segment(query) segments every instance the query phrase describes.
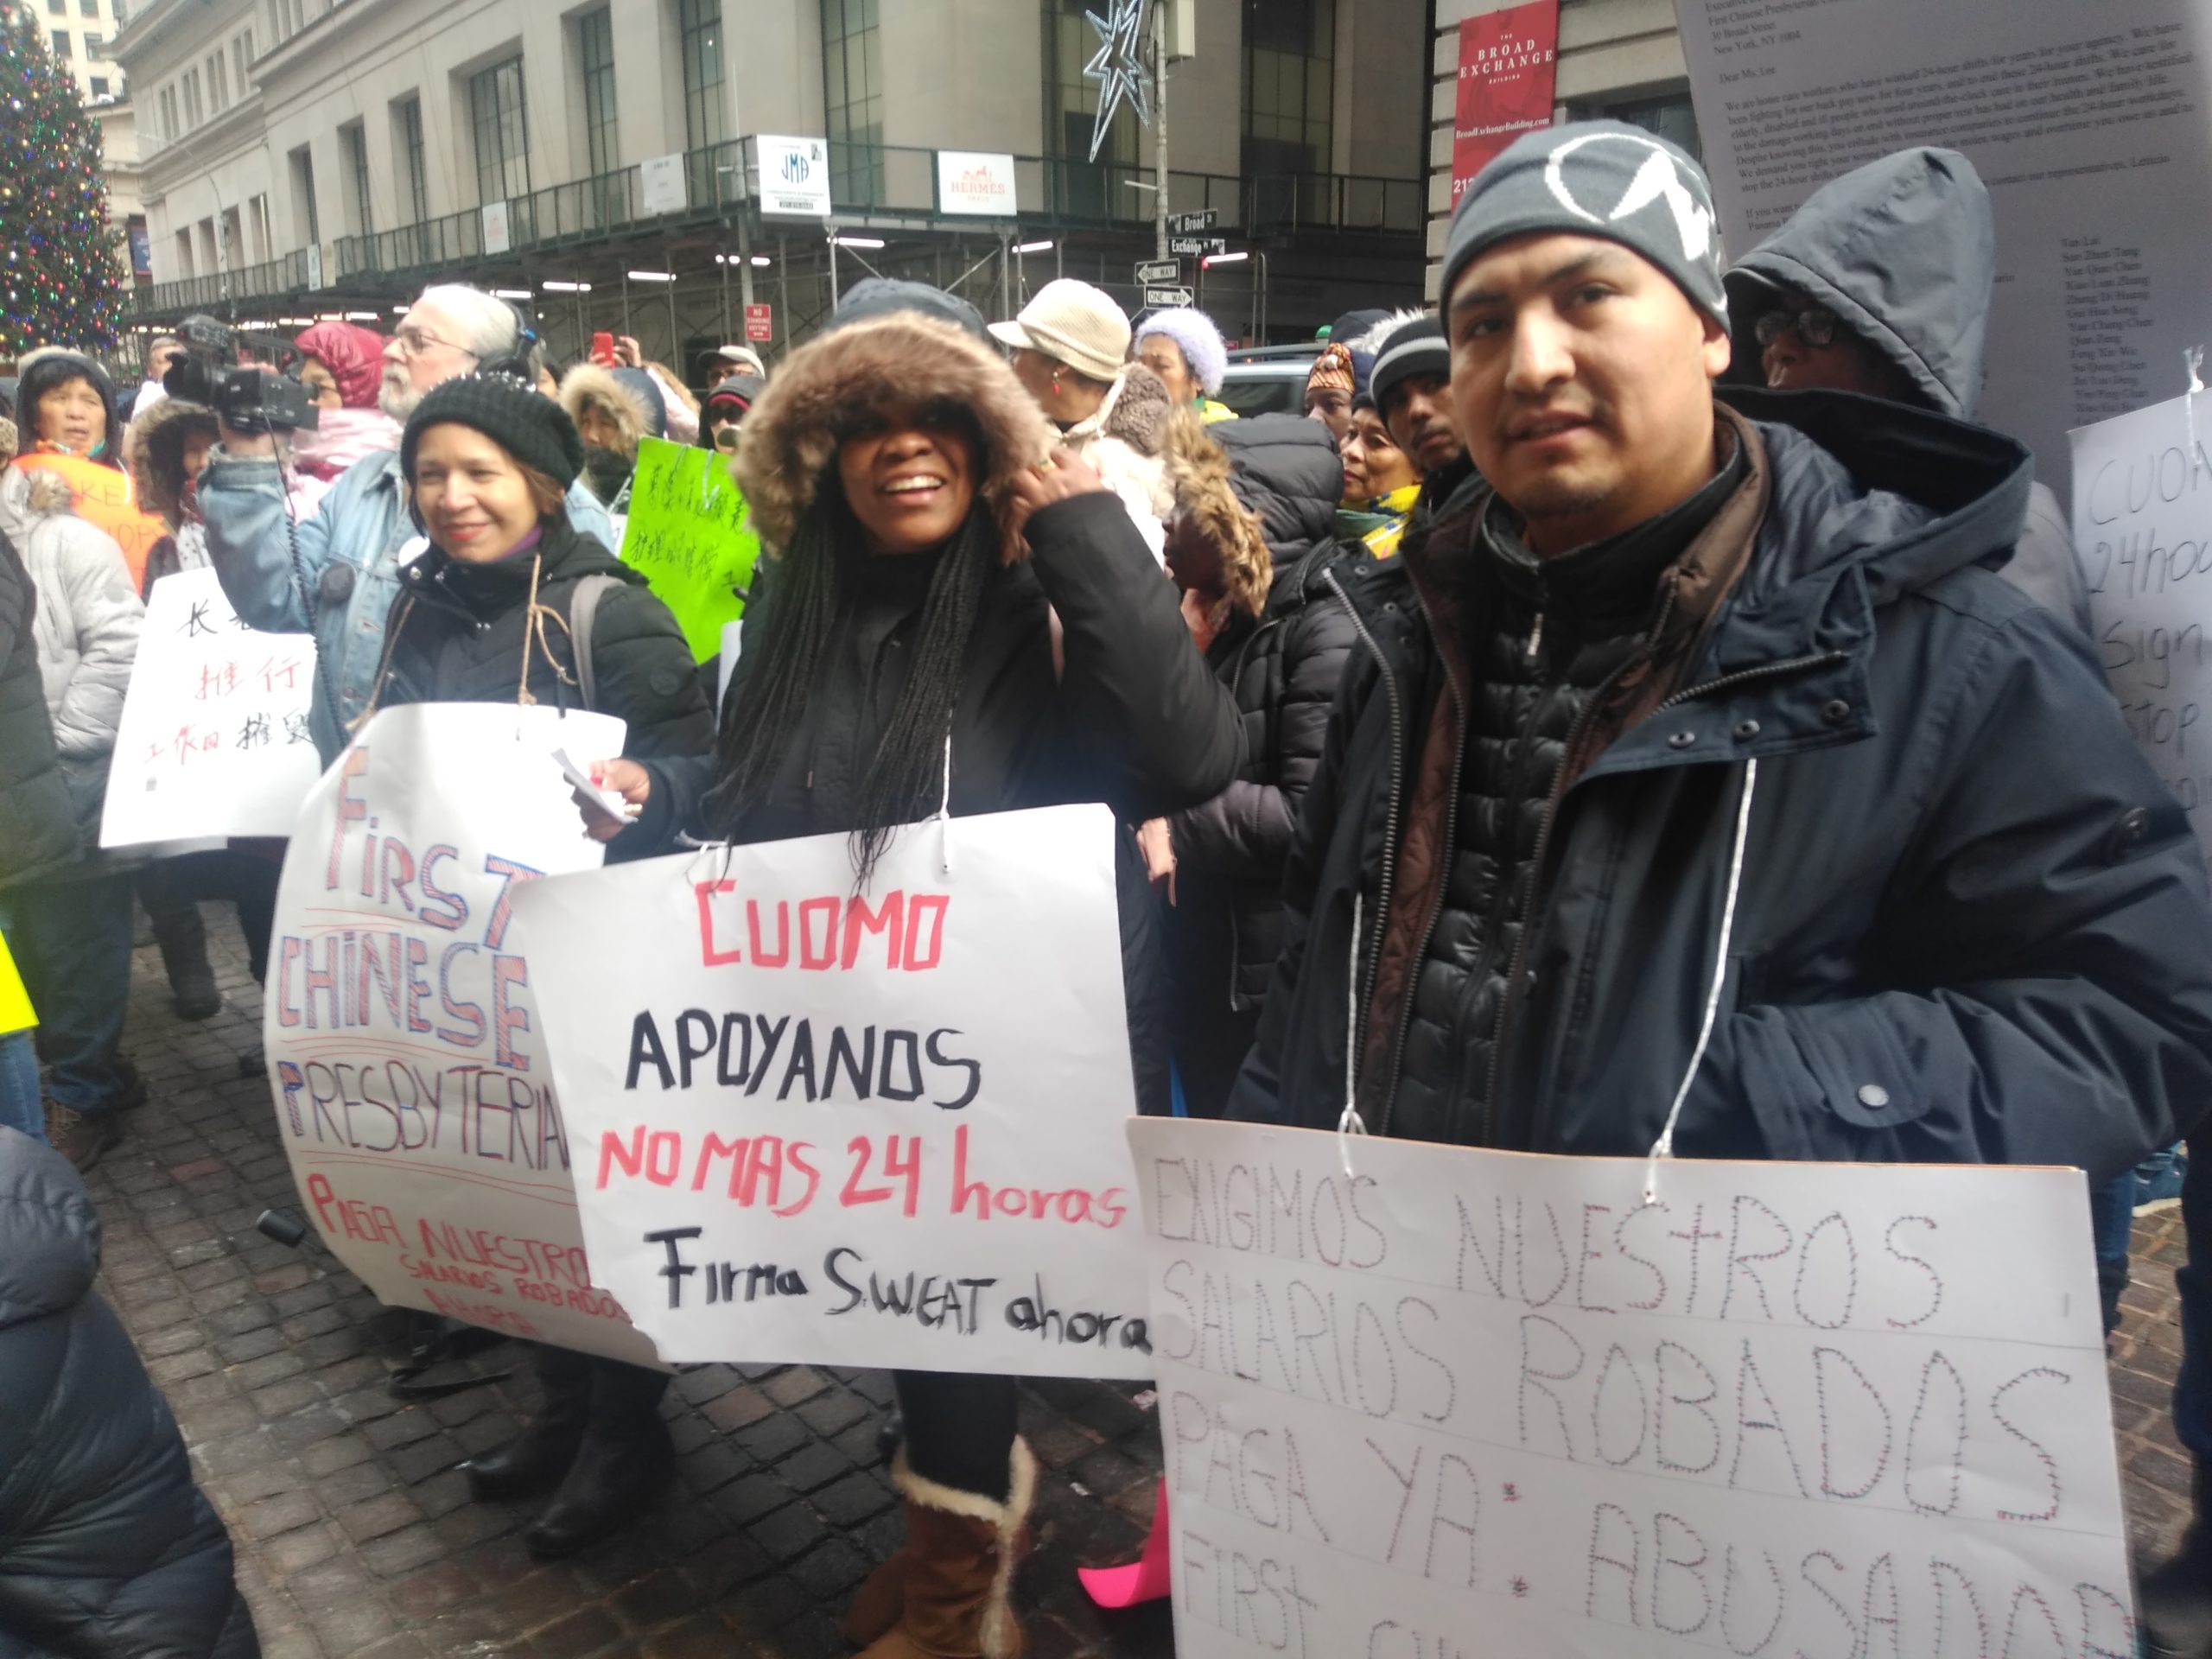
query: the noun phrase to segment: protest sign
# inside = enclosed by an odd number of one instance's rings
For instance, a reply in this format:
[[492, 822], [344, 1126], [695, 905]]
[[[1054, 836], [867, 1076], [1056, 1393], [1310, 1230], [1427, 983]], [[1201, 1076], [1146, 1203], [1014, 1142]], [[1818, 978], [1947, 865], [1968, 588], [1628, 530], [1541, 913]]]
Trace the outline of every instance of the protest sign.
[[543, 875], [596, 866], [602, 849], [587, 839], [553, 752], [563, 747], [594, 757], [620, 753], [624, 724], [608, 716], [493, 703], [430, 703], [381, 710], [315, 786], [296, 828], [280, 881], [264, 1003], [264, 1039], [280, 1132], [304, 1206], [330, 1249], [387, 1305], [427, 1309], [517, 1337], [648, 1364], [655, 1357], [588, 1263], [569, 1171], [569, 1136], [548, 1063], [534, 962], [510, 923], [516, 893]]
[[2211, 12], [2194, 0], [2009, 0], [1999, 15], [1979, 0], [1676, 0], [1700, 137], [1726, 247], [1738, 256], [1781, 224], [1823, 181], [1908, 145], [1936, 144], [1963, 151], [1991, 188], [1997, 226], [1997, 270], [1981, 415], [2034, 448], [2042, 477], [2065, 494], [2068, 429], [2136, 409], [2183, 386], [2180, 351], [2212, 335], [2212, 291], [2202, 282], [2192, 217], [2177, 208], [2212, 191], [2212, 125], [2205, 121]]
[[2212, 463], [2196, 429], [2196, 419], [2212, 418], [2212, 400], [2199, 397], [2194, 419], [2189, 397], [2177, 398], [2072, 433], [2075, 477], [2074, 537], [2088, 586], [2097, 647], [2130, 730], [2158, 772], [2186, 808], [2209, 857], [2212, 846]]
[[1486, 163], [1524, 132], [1552, 123], [1560, 0], [1533, 0], [1463, 19], [1459, 26], [1451, 198], [1455, 207], [1465, 188]]
[[102, 817], [100, 845], [116, 847], [212, 836], [288, 835], [321, 766], [307, 722], [315, 673], [313, 636], [256, 632], [238, 620], [210, 568], [166, 575], [152, 588], [117, 736]]
[[1141, 1120], [1129, 1127], [1151, 1260], [1154, 1340], [1172, 1521], [1177, 1651], [1186, 1659], [1620, 1656], [1880, 1654], [1889, 1659], [2120, 1659], [2134, 1651], [2126, 1554], [2083, 1176], [2066, 1170], [1665, 1161], [1646, 1206], [1643, 1161], [1546, 1157], [1192, 1121]]
[[1090, 804], [958, 819], [902, 830], [860, 893], [844, 835], [704, 851], [535, 883], [515, 895], [516, 920], [540, 969], [532, 985], [555, 1036], [555, 1074], [573, 1131], [579, 1198], [595, 1270], [669, 1360], [797, 1361], [961, 1371], [1136, 1377], [1148, 1376], [1141, 1240], [1121, 1124], [1133, 1109], [1109, 810]]
[[641, 440], [620, 552], [623, 561], [639, 571], [682, 626], [696, 661], [704, 662], [718, 650], [723, 625], [742, 615], [743, 601], [734, 590], [750, 587], [759, 541], [747, 522], [746, 505], [721, 453], [648, 437]]

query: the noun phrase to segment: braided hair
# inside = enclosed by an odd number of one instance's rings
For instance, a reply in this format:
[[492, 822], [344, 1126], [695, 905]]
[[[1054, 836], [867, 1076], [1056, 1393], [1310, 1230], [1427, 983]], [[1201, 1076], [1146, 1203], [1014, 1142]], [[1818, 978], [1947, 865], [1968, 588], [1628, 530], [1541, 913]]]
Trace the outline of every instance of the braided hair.
[[[718, 740], [719, 782], [705, 801], [709, 822], [722, 837], [740, 839], [752, 814], [768, 804], [791, 744], [796, 740], [862, 556], [861, 526], [845, 498], [834, 461], [821, 479], [813, 501], [797, 523], [779, 574], [777, 609], [755, 673], [747, 676], [746, 718], [723, 721]], [[896, 829], [934, 812], [944, 786], [947, 743], [974, 628], [988, 579], [1000, 563], [1001, 530], [980, 493], [938, 562], [924, 598], [908, 681], [861, 779], [849, 839], [857, 890], [865, 890]]]

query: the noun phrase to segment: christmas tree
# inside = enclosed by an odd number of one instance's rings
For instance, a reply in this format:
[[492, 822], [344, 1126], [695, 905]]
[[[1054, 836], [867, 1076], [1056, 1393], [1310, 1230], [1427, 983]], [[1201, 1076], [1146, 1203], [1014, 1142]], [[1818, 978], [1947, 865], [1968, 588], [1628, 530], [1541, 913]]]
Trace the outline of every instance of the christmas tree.
[[100, 353], [116, 346], [120, 309], [119, 276], [109, 230], [99, 130], [86, 112], [71, 75], [51, 61], [38, 25], [28, 9], [0, 0], [0, 359], [12, 359], [38, 346], [54, 344]]

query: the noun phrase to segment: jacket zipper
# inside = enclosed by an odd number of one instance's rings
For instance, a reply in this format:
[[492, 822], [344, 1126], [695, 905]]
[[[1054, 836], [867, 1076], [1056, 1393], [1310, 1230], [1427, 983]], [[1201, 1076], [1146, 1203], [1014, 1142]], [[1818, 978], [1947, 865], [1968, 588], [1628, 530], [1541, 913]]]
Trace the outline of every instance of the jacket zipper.
[[[1495, 1120], [1510, 1021], [1516, 1011], [1529, 942], [1534, 934], [1538, 909], [1537, 898], [1550, 836], [1565, 791], [1556, 786], [1540, 834], [1532, 864], [1532, 889], [1529, 917], [1524, 922], [1498, 1012], [1484, 1110], [1485, 1144], [1494, 1144]], [[1740, 671], [1671, 695], [1653, 709], [1655, 715], [1694, 699], [1776, 676], [1804, 671], [1847, 660], [1848, 653], [1840, 651], [1819, 653]], [[1578, 728], [1563, 753], [1560, 782], [1570, 776], [1570, 763], [1584, 733]], [[1586, 709], [1586, 716], [1593, 715], [1613, 682], [1634, 663], [1633, 658], [1607, 681]], [[1663, 612], [1651, 635], [1656, 639], [1667, 618]], [[1671, 609], [1675, 590], [1669, 586], [1666, 605]]]
[[[1241, 690], [1242, 677], [1246, 669], [1249, 655], [1262, 636], [1271, 628], [1281, 626], [1283, 619], [1279, 618], [1262, 622], [1239, 648], [1230, 684], [1233, 700]], [[1238, 931], [1232, 913], [1230, 932], [1231, 949], [1227, 1002], [1228, 1012], [1237, 1013], [1237, 988], [1241, 963], [1241, 953]]]
[[[1379, 953], [1394, 884], [1403, 779], [1402, 727], [1403, 721], [1400, 687], [1389, 663], [1359, 613], [1339, 584], [1333, 571], [1324, 571], [1323, 579], [1350, 616], [1358, 637], [1376, 660], [1389, 702], [1391, 743], [1391, 775], [1382, 868], [1374, 919], [1370, 924], [1370, 937], [1376, 942], [1367, 962], [1368, 996], [1362, 1003], [1358, 1031], [1363, 1031], [1370, 1014], [1375, 977], [1379, 969]], [[1347, 1069], [1357, 1081], [1357, 1052], [1347, 1056]], [[1355, 952], [1359, 942], [1353, 940]]]
[[1644, 646], [1622, 663], [1593, 692], [1569, 732], [1531, 859], [1529, 902], [1509, 966], [1492, 1033], [1492, 1051], [1483, 1107], [1483, 1146], [1495, 1147], [1506, 1036], [1525, 969], [1529, 944], [1539, 925], [1543, 892], [1543, 872], [1553, 831], [1570, 779], [1575, 776], [1578, 753], [1599, 713], [1616, 684], [1633, 668], [1649, 658], [1672, 614], [1678, 582], [1669, 580]]

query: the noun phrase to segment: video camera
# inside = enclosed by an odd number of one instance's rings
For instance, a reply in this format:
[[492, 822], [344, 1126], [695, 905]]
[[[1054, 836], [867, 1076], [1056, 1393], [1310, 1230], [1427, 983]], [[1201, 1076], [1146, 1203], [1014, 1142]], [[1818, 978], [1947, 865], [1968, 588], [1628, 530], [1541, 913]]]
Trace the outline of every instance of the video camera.
[[175, 333], [184, 351], [162, 376], [162, 387], [171, 397], [207, 405], [229, 427], [251, 433], [319, 428], [319, 413], [300, 382], [271, 368], [239, 366], [234, 333], [229, 327], [205, 315], [185, 318]]

